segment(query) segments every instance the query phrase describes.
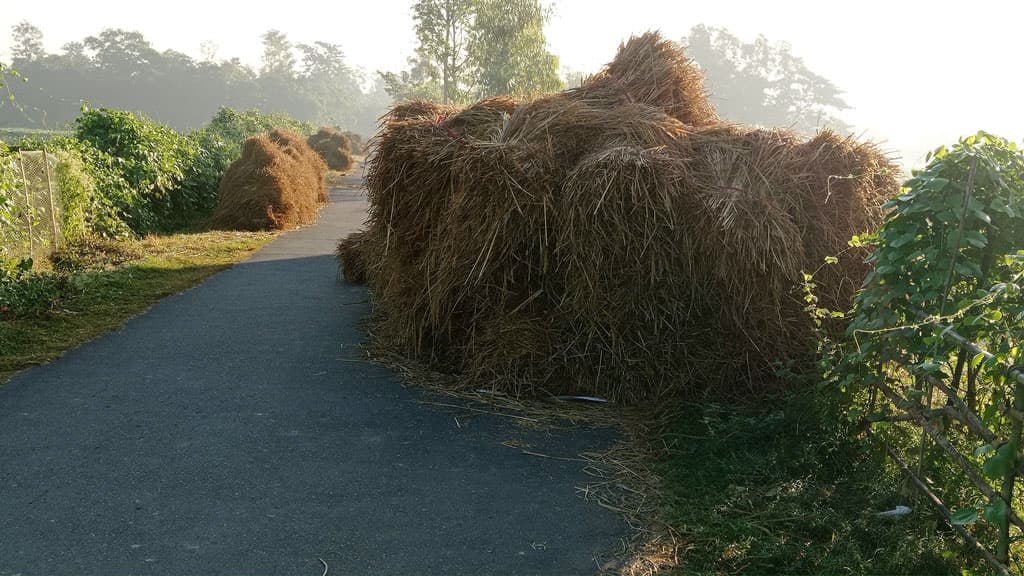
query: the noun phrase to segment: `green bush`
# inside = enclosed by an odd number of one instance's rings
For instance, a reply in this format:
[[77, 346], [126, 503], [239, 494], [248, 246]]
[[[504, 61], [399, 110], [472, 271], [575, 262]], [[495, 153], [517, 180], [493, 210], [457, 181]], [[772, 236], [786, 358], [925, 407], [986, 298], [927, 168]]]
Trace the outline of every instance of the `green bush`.
[[[280, 126], [305, 134], [312, 133], [314, 127], [283, 114], [264, 114], [256, 110], [238, 111], [222, 107], [207, 126], [186, 136], [143, 116], [120, 110], [83, 108], [71, 135], [55, 135], [45, 140], [30, 136], [24, 137], [16, 147], [29, 150], [47, 149], [58, 158], [54, 176], [61, 191], [64, 236], [71, 243], [90, 235], [108, 239], [180, 229], [207, 216], [216, 205], [219, 181], [226, 168], [239, 156], [243, 140]], [[17, 175], [3, 159], [10, 156], [6, 147], [0, 142], [0, 253], [10, 243], [3, 237], [4, 223], [14, 216], [9, 196], [17, 185]]]
[[90, 145], [103, 154], [91, 157], [98, 172], [114, 171], [128, 186], [124, 188], [106, 191], [106, 195], [121, 213], [131, 230], [139, 234], [175, 228], [204, 201], [194, 196], [196, 190], [181, 186], [200, 151], [195, 142], [166, 126], [127, 111], [83, 108], [81, 116], [76, 120], [75, 135], [80, 142]]

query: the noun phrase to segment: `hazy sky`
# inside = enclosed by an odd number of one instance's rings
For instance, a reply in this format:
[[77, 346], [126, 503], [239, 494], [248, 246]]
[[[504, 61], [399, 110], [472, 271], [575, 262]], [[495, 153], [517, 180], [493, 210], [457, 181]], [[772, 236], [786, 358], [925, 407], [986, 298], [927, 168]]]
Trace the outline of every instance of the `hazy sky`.
[[[747, 41], [762, 33], [772, 40], [789, 42], [811, 69], [826, 76], [844, 91], [851, 108], [844, 118], [916, 166], [926, 150], [982, 128], [1020, 142], [1024, 135], [1024, 77], [1020, 61], [1024, 47], [1024, 3], [1017, 0], [930, 1], [904, 0], [845, 2], [812, 1], [664, 0], [554, 0], [555, 15], [547, 30], [550, 47], [566, 67], [591, 73], [612, 57], [619, 42], [633, 33], [659, 28], [668, 38], [679, 39], [696, 23], [725, 27]], [[409, 0], [389, 0], [277, 3], [271, 8], [255, 3], [182, 0], [167, 2], [51, 0], [47, 2], [5, 2], [0, 23], [0, 59], [9, 60], [10, 26], [27, 19], [43, 30], [47, 49], [56, 53], [64, 42], [80, 39], [108, 26], [141, 30], [157, 49], [174, 49], [199, 57], [201, 43], [211, 41], [219, 45], [218, 58], [237, 56], [256, 65], [261, 51], [259, 35], [270, 27], [280, 29], [296, 42], [326, 41], [343, 45], [350, 63], [370, 71], [401, 69], [414, 46]]]

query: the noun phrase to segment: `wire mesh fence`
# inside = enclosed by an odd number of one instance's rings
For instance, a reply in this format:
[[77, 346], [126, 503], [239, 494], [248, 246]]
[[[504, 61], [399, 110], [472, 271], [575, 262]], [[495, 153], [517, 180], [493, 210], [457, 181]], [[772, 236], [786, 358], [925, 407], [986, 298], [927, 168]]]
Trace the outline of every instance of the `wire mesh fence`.
[[6, 256], [14, 259], [29, 258], [37, 259], [47, 257], [59, 247], [61, 240], [61, 223], [59, 190], [53, 177], [57, 159], [44, 150], [36, 151], [22, 151], [7, 158], [8, 165], [1, 167], [13, 175], [16, 184], [10, 195], [11, 210], [9, 220], [3, 227], [0, 243]]

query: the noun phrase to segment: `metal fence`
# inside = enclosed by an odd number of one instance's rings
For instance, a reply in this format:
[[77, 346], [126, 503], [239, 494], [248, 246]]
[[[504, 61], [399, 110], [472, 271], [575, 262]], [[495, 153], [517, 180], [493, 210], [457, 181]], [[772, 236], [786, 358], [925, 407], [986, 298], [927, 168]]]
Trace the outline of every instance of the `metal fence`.
[[36, 259], [47, 257], [59, 247], [62, 239], [60, 227], [61, 220], [59, 191], [54, 178], [57, 158], [44, 150], [36, 151], [22, 151], [9, 158], [11, 164], [5, 168], [11, 171], [17, 184], [11, 198], [13, 208], [11, 221], [6, 225], [0, 240], [6, 256], [18, 259], [26, 257]]

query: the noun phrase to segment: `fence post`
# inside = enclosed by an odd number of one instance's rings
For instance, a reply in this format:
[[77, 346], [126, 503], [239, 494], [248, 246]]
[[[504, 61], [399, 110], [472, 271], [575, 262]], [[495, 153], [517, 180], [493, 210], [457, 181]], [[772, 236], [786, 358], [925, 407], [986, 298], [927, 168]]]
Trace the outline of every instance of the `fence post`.
[[47, 183], [47, 188], [50, 212], [50, 216], [53, 236], [53, 252], [59, 248], [60, 240], [60, 233], [57, 221], [54, 199], [54, 192], [52, 184], [51, 173], [49, 163], [49, 156], [45, 148], [43, 148], [43, 158]]
[[24, 160], [24, 156], [23, 152], [19, 151], [18, 158], [22, 177], [23, 187], [26, 205], [25, 215], [28, 226], [29, 246], [29, 258], [34, 260], [34, 250], [33, 211], [32, 201], [28, 182], [25, 171]]

